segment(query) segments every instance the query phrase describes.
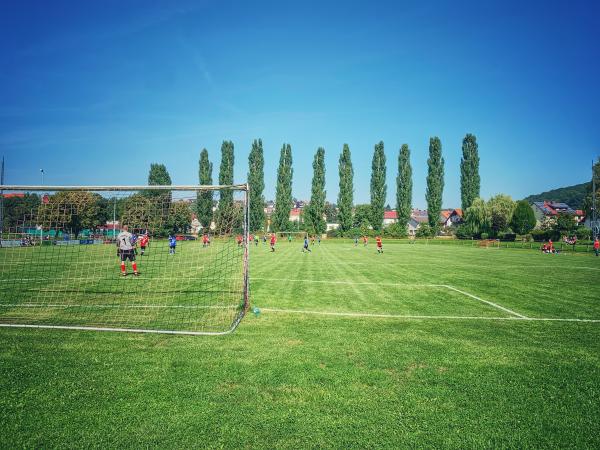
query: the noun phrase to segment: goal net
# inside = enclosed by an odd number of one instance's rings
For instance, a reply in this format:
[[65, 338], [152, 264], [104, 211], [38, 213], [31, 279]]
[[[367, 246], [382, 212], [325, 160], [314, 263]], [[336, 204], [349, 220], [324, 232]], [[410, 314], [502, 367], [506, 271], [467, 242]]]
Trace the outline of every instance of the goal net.
[[224, 334], [234, 330], [246, 312], [248, 305], [248, 193], [246, 184], [229, 186], [185, 186], [55, 187], [0, 186], [0, 326], [62, 328], [194, 334]]

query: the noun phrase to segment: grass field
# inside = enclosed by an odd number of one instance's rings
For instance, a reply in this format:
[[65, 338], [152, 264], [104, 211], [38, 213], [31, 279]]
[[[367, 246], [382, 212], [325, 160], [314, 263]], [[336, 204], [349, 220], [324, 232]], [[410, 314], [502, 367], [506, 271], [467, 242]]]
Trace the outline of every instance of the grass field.
[[232, 335], [213, 337], [179, 336], [99, 332], [0, 328], [0, 447], [234, 447], [301, 448], [309, 447], [600, 448], [600, 259], [588, 254], [547, 255], [527, 250], [385, 243], [385, 253], [378, 256], [373, 245], [365, 248], [341, 241], [325, 241], [310, 254], [300, 253], [301, 244], [282, 242], [274, 255], [262, 244], [251, 249], [251, 302], [262, 311], [257, 315], [249, 313]]

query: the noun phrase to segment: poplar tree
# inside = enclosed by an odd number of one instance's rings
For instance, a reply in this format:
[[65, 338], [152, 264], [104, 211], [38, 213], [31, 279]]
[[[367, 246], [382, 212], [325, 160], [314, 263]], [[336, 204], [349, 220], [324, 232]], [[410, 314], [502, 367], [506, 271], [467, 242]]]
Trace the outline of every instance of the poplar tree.
[[[203, 228], [210, 227], [213, 215], [213, 191], [202, 191], [197, 194], [197, 207], [196, 207], [198, 218]], [[213, 166], [209, 159], [208, 151], [204, 148], [200, 153], [199, 166], [199, 185], [212, 185], [213, 182], [212, 175]]]
[[[219, 185], [233, 185], [234, 153], [234, 144], [230, 141], [223, 141], [221, 148], [221, 158], [219, 176]], [[233, 205], [233, 191], [229, 189], [225, 190], [221, 190], [219, 204], [228, 209]]]
[[344, 144], [342, 152], [339, 159], [339, 182], [338, 205], [338, 221], [342, 232], [350, 230], [353, 224], [352, 210], [353, 208], [353, 176], [354, 174], [351, 159], [351, 153], [348, 144]]
[[461, 201], [463, 212], [473, 203], [474, 199], [479, 197], [480, 193], [479, 157], [478, 152], [478, 145], [476, 141], [476, 136], [468, 133], [463, 140], [462, 147], [461, 170]]
[[412, 189], [413, 185], [412, 180], [412, 168], [410, 162], [410, 150], [407, 144], [403, 144], [400, 150], [398, 160], [397, 192], [396, 195], [396, 207], [398, 218], [398, 224], [405, 228], [410, 220], [412, 209]]
[[264, 182], [264, 161], [262, 139], [253, 140], [251, 151], [249, 155], [249, 164], [248, 181], [250, 189], [249, 198], [250, 196], [250, 231], [258, 231], [262, 230], [265, 220], [264, 206], [265, 202], [263, 193], [265, 185]]
[[312, 231], [317, 234], [321, 234], [325, 232], [326, 228], [326, 224], [323, 218], [325, 206], [325, 199], [326, 195], [325, 186], [325, 167], [324, 162], [325, 150], [322, 148], [318, 148], [313, 160], [313, 176], [312, 183], [311, 198], [307, 213], [307, 218]]
[[280, 155], [276, 192], [276, 197], [275, 210], [273, 216], [273, 226], [275, 231], [287, 231], [289, 224], [289, 217], [293, 199], [292, 196], [292, 181], [293, 175], [291, 146], [288, 144], [283, 144]]
[[444, 160], [442, 156], [442, 144], [438, 137], [430, 137], [429, 152], [427, 182], [426, 195], [426, 199], [428, 207], [428, 223], [435, 234], [439, 229], [439, 223], [442, 204], [442, 200], [444, 184]]
[[379, 231], [382, 229], [387, 191], [386, 178], [386, 159], [384, 151], [384, 144], [382, 140], [379, 143], [375, 145], [372, 163], [372, 169], [370, 190], [371, 194], [371, 224], [375, 230]]

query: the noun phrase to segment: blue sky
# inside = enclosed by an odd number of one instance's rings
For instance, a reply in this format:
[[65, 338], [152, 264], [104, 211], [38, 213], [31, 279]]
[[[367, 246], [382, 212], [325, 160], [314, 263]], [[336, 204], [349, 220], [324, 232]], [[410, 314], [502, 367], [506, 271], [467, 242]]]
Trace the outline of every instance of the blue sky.
[[445, 207], [460, 206], [459, 171], [462, 139], [467, 131], [477, 135], [481, 160], [482, 197], [502, 192], [516, 197], [589, 180], [591, 160], [600, 154], [600, 7], [598, 2], [533, 1], [361, 2], [114, 2], [22, 2], [3, 2], [0, 6], [0, 152], [6, 158], [6, 183], [38, 184], [40, 167], [46, 170], [46, 184], [144, 184], [151, 161], [165, 163], [175, 184], [197, 183], [198, 152], [206, 146], [217, 173], [221, 142], [227, 138], [235, 142], [235, 180], [245, 181], [251, 140], [262, 137], [265, 149], [266, 197], [273, 199], [279, 151], [284, 141], [293, 145], [295, 197], [309, 198], [313, 155], [319, 145], [326, 149], [327, 198], [337, 198], [337, 161], [344, 142], [350, 144], [355, 170], [355, 201], [368, 202], [371, 159], [375, 142], [384, 140], [388, 164], [388, 202], [394, 204], [398, 149], [405, 142], [412, 150], [415, 207], [425, 207], [425, 179], [429, 136], [441, 137], [446, 165]]

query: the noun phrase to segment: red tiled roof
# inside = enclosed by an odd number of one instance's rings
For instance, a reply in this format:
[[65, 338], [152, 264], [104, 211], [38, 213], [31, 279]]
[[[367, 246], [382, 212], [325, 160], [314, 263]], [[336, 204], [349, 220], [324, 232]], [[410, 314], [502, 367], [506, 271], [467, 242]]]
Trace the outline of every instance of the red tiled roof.
[[384, 214], [384, 219], [397, 219], [398, 217], [397, 211], [393, 210], [391, 211], [385, 211]]
[[454, 209], [454, 210], [458, 216], [463, 217], [463, 212], [461, 208], [458, 208]]
[[452, 213], [452, 210], [442, 210], [440, 215], [446, 219], [448, 219]]
[[24, 193], [7, 193], [2, 195], [4, 196], [2, 197], [7, 198], [24, 198]]
[[300, 216], [301, 212], [301, 209], [299, 208], [292, 208], [290, 212], [290, 216]]
[[575, 211], [575, 214], [578, 216], [584, 216], [585, 214], [583, 210], [578, 209], [578, 210]]

